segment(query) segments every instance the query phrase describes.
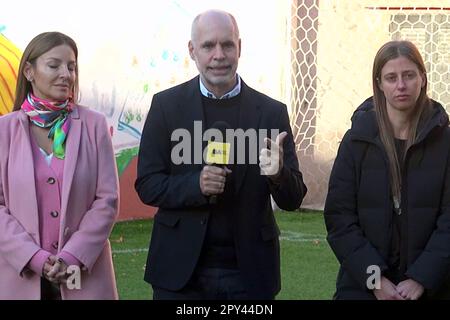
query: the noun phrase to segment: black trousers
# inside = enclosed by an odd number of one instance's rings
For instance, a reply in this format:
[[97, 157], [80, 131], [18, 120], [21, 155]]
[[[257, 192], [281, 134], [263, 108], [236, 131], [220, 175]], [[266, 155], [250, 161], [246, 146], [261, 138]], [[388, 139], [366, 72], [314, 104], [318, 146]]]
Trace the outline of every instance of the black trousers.
[[194, 274], [185, 287], [178, 291], [172, 291], [153, 286], [153, 300], [246, 300], [251, 299], [247, 293], [243, 283], [240, 271], [235, 269], [209, 268], [199, 268]]
[[45, 278], [41, 278], [41, 300], [61, 300], [61, 295], [59, 285], [52, 283], [46, 279]]

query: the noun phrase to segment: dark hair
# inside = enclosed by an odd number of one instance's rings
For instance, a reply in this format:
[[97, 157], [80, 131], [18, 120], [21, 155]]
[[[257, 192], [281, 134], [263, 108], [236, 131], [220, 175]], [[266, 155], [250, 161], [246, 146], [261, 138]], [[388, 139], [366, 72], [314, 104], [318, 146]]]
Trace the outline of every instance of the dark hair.
[[[28, 81], [24, 74], [24, 69], [27, 62], [34, 66], [39, 57], [55, 47], [62, 45], [68, 45], [73, 50], [77, 63], [78, 55], [78, 51], [77, 46], [74, 40], [65, 34], [58, 32], [46, 32], [38, 35], [34, 38], [31, 41], [27, 46], [22, 56], [20, 63], [18, 72], [16, 90], [13, 111], [16, 111], [20, 109], [23, 102], [27, 95], [32, 89], [31, 85]], [[72, 91], [72, 101], [76, 103], [78, 99], [79, 88], [78, 75], [78, 65], [76, 62], [75, 71], [76, 76]]]

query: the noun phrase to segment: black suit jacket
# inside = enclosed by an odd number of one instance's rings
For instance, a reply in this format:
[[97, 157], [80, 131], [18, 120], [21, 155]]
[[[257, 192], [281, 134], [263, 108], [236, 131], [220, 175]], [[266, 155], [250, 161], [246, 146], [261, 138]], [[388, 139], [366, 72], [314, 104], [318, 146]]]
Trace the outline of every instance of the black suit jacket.
[[[201, 192], [199, 181], [200, 173], [204, 164], [174, 164], [171, 160], [172, 148], [181, 141], [171, 141], [172, 132], [176, 129], [183, 128], [194, 138], [194, 121], [204, 121], [201, 93], [199, 89], [199, 76], [192, 80], [159, 93], [153, 97], [152, 104], [143, 129], [138, 161], [138, 175], [135, 186], [141, 200], [146, 204], [160, 208], [155, 216], [145, 275], [145, 280], [155, 286], [175, 291], [184, 287], [192, 275], [201, 252], [210, 212], [208, 200]], [[286, 106], [250, 88], [242, 80], [241, 103], [238, 127], [244, 129], [277, 129], [289, 132], [284, 144], [284, 166], [282, 170], [282, 182], [278, 185], [272, 184], [266, 176], [261, 175], [258, 164], [236, 165], [236, 174], [233, 219], [234, 235], [237, 261], [250, 296], [256, 298], [272, 298], [280, 289], [279, 230], [274, 217], [270, 200], [271, 194], [279, 207], [286, 210], [296, 210], [300, 205], [307, 189], [303, 182], [297, 159]], [[197, 138], [201, 139], [203, 132], [197, 132]], [[191, 146], [194, 151], [194, 142], [192, 137]], [[206, 146], [203, 141], [201, 151]]]

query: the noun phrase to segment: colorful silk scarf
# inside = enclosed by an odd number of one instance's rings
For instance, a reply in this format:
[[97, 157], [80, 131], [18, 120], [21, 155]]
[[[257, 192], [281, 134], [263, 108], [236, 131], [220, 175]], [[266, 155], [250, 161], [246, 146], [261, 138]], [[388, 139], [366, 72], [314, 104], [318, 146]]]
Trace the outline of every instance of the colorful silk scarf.
[[51, 128], [47, 137], [53, 140], [53, 154], [60, 159], [64, 159], [65, 155], [65, 143], [70, 126], [70, 119], [69, 115], [72, 111], [73, 107], [72, 103], [68, 100], [61, 102], [53, 102], [35, 97], [30, 92], [20, 108], [29, 116], [31, 122], [40, 127], [45, 128]]

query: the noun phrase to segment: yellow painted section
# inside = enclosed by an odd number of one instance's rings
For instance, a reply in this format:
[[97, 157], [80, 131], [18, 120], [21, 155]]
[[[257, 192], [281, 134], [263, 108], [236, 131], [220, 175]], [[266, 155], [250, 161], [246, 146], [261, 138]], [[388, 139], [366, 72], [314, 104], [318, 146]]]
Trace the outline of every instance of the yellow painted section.
[[17, 47], [2, 34], [0, 34], [0, 115], [6, 114], [12, 110], [16, 86], [17, 76], [20, 60], [22, 53]]

